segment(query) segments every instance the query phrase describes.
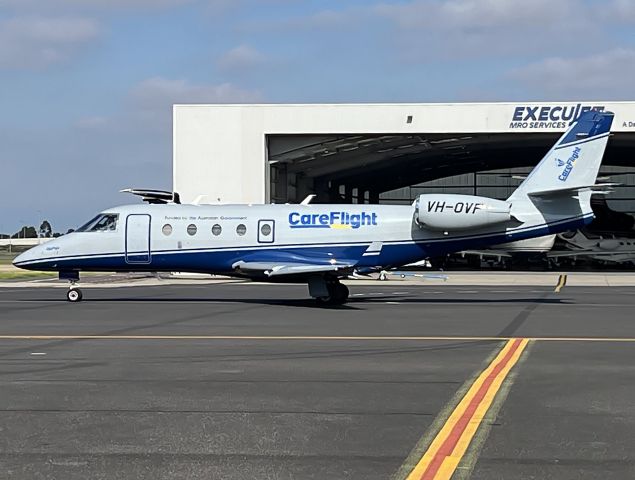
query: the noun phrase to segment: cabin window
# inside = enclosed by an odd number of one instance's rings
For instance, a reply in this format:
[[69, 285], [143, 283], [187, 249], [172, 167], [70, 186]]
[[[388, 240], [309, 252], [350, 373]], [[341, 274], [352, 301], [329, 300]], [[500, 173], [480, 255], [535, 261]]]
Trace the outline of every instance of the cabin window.
[[215, 237], [216, 236], [220, 235], [222, 231], [222, 227], [218, 224], [214, 224], [212, 228], [212, 233]]
[[246, 231], [246, 226], [243, 224], [239, 224], [236, 229], [236, 233], [240, 236], [241, 236], [245, 235]]
[[79, 232], [103, 232], [114, 231], [116, 230], [119, 214], [100, 214], [95, 217], [87, 223], [82, 226], [75, 231]]
[[194, 236], [197, 232], [197, 228], [195, 224], [189, 224], [187, 228], [187, 232], [190, 236]]
[[268, 236], [270, 235], [272, 230], [270, 225], [265, 223], [265, 224], [262, 225], [261, 230], [261, 234], [264, 236]]
[[172, 235], [171, 234], [173, 230], [171, 225], [169, 224], [165, 224], [162, 228], [162, 233], [166, 236]]

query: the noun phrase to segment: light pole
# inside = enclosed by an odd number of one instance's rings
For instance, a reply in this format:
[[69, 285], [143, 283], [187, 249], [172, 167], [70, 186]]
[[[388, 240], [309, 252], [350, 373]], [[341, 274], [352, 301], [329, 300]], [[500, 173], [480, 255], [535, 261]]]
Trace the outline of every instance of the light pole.
[[38, 244], [42, 243], [41, 242], [41, 238], [39, 225], [38, 227], [37, 224], [40, 221], [36, 218], [41, 218], [42, 217], [42, 213], [41, 210], [36, 210], [37, 217], [36, 217], [35, 229], [36, 227], [36, 232], [38, 240]]

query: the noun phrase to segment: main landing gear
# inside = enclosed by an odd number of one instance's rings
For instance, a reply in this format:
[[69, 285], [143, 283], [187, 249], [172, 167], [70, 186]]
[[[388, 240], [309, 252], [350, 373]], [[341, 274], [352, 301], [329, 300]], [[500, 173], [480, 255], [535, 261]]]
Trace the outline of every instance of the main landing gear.
[[82, 291], [77, 287], [77, 283], [79, 280], [79, 271], [59, 271], [59, 280], [68, 280], [70, 283], [69, 289], [66, 295], [68, 301], [74, 303], [79, 302], [83, 299]]
[[332, 279], [326, 278], [317, 278], [309, 280], [309, 288], [311, 296], [315, 298], [319, 306], [325, 306], [340, 305], [344, 304], [348, 301], [349, 293], [348, 287], [340, 282], [338, 278]]

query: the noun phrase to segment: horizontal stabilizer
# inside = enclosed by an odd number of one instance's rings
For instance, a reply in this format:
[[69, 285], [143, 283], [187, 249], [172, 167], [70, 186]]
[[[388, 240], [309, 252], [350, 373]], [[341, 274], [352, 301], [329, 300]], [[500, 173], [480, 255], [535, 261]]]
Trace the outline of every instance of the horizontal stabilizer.
[[548, 258], [575, 257], [579, 256], [606, 257], [608, 260], [612, 257], [619, 257], [629, 255], [635, 257], [635, 250], [604, 251], [590, 248], [583, 248], [585, 249], [562, 251], [552, 251], [547, 254]]
[[604, 183], [602, 184], [596, 184], [592, 185], [563, 188], [556, 188], [548, 190], [536, 191], [528, 193], [529, 196], [544, 197], [576, 194], [582, 191], [591, 191], [595, 193], [607, 193], [612, 191], [612, 187], [619, 185], [618, 183]]

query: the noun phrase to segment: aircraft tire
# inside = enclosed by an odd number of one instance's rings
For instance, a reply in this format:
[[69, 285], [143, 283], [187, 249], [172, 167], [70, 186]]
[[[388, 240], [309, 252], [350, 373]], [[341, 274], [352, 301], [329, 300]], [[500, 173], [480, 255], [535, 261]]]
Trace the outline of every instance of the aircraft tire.
[[333, 305], [341, 305], [347, 302], [349, 295], [349, 290], [347, 286], [338, 282], [332, 284], [328, 284], [327, 287], [329, 294], [328, 296], [320, 297], [316, 298], [317, 303], [322, 306]]
[[83, 297], [82, 292], [80, 289], [76, 288], [72, 288], [68, 290], [67, 295], [67, 300], [70, 302], [74, 303], [79, 302], [81, 301]]
[[350, 293], [348, 288], [345, 284], [337, 283], [334, 288], [334, 298], [336, 304], [343, 304], [347, 302]]
[[332, 305], [332, 297], [328, 296], [324, 296], [326, 297], [316, 297], [315, 299], [318, 305], [319, 306], [323, 306]]

